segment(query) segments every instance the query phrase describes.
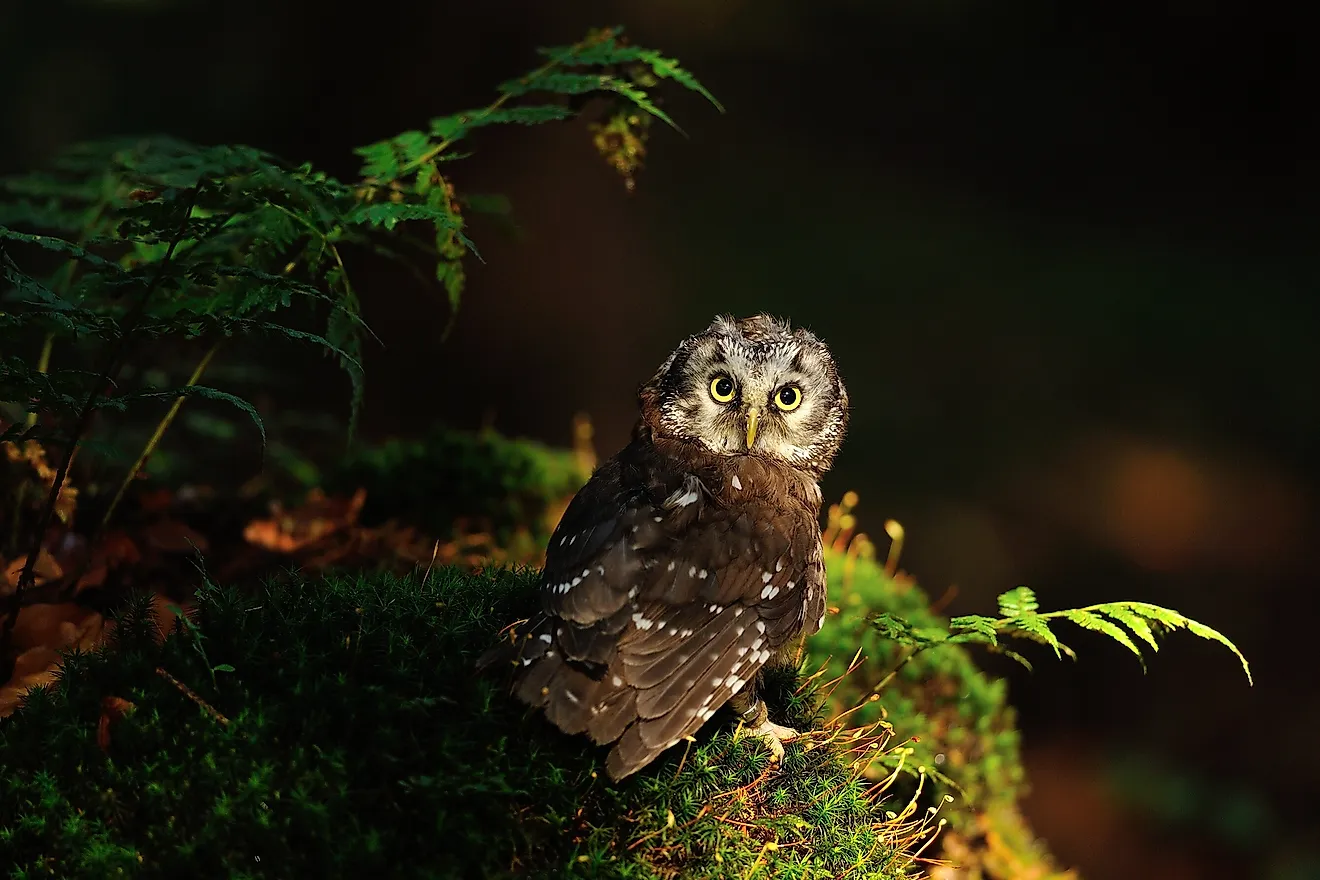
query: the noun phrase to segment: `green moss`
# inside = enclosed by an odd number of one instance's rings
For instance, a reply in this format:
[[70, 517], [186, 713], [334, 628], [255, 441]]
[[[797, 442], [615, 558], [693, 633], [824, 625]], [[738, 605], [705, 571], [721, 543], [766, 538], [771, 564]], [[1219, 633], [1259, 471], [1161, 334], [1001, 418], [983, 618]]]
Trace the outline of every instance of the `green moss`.
[[873, 691], [901, 662], [909, 649], [885, 638], [864, 620], [871, 611], [889, 611], [919, 628], [944, 626], [948, 620], [932, 613], [927, 595], [913, 582], [894, 580], [872, 559], [853, 557], [850, 561], [838, 549], [826, 549], [826, 563], [830, 576], [830, 601], [840, 612], [827, 615], [825, 626], [807, 645], [823, 661], [828, 654], [832, 675], [841, 674], [860, 648], [862, 664], [837, 687], [830, 698], [836, 712], [863, 704], [852, 717], [857, 723], [888, 719], [898, 740], [907, 740], [908, 756], [890, 752], [876, 761], [892, 771], [901, 759], [905, 770], [915, 773], [923, 767], [933, 775], [932, 793], [955, 795], [952, 813], [964, 812], [966, 807], [1016, 801], [1023, 782], [1014, 712], [1007, 702], [1006, 682], [982, 674], [968, 651], [953, 645], [921, 652], [907, 662], [879, 692], [879, 700], [866, 702]]
[[[783, 768], [772, 771], [762, 745], [734, 735], [728, 722], [709, 725], [688, 751], [675, 748], [642, 773], [615, 786], [603, 774], [604, 750], [558, 732], [507, 696], [503, 684], [472, 672], [474, 657], [495, 638], [497, 626], [524, 613], [534, 600], [532, 575], [507, 571], [481, 575], [436, 568], [424, 585], [415, 578], [333, 576], [254, 591], [208, 588], [199, 597], [196, 627], [158, 642], [145, 602], [121, 619], [113, 646], [95, 655], [71, 656], [56, 687], [32, 692], [25, 706], [0, 726], [0, 860], [11, 877], [339, 876], [648, 878], [653, 877], [898, 878], [912, 863], [897, 846], [912, 837], [913, 823], [890, 822], [844, 754], [825, 735], [790, 747]], [[817, 714], [812, 696], [794, 694], [795, 675], [782, 671], [770, 681], [791, 723], [806, 724]], [[137, 708], [110, 726], [108, 749], [97, 747], [97, 727], [104, 697], [128, 699]], [[222, 725], [155, 671], [161, 667], [229, 720]]]
[[532, 541], [548, 539], [560, 511], [557, 505], [571, 495], [589, 478], [590, 469], [574, 451], [552, 448], [533, 441], [506, 438], [493, 431], [463, 432], [437, 426], [420, 439], [395, 439], [355, 450], [327, 481], [326, 491], [350, 494], [359, 487], [367, 489], [362, 521], [369, 525], [390, 518], [402, 519], [436, 535], [448, 534], [457, 522], [490, 530], [503, 547], [518, 531], [528, 532]]
[[815, 663], [827, 663], [827, 679], [842, 675], [860, 650], [859, 665], [832, 690], [827, 704], [834, 715], [858, 707], [848, 718], [854, 724], [883, 722], [893, 731], [892, 747], [877, 754], [866, 774], [875, 778], [899, 772], [892, 792], [930, 806], [941, 804], [941, 814], [949, 816], [951, 831], [945, 835], [942, 852], [966, 868], [970, 877], [1020, 877], [1029, 865], [1031, 876], [1073, 876], [1059, 874], [1045, 848], [1034, 840], [1016, 805], [1026, 787], [1015, 714], [1007, 699], [1006, 683], [981, 672], [969, 651], [953, 644], [920, 652], [904, 663], [909, 649], [883, 637], [864, 618], [872, 611], [888, 611], [918, 628], [944, 628], [948, 620], [932, 612], [928, 595], [907, 577], [893, 578], [867, 554], [847, 554], [839, 548], [826, 548], [826, 563], [830, 578], [830, 602], [839, 612], [828, 614], [824, 627], [806, 645]]

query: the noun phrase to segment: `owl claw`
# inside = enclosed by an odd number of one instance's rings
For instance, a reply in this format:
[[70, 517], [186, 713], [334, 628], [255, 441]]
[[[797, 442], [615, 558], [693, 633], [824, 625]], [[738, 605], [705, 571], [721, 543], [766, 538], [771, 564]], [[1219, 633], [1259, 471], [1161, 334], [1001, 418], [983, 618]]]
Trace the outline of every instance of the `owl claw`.
[[748, 734], [761, 740], [771, 751], [773, 761], [777, 763], [782, 761], [785, 753], [783, 743], [791, 741], [801, 735], [794, 729], [772, 723], [767, 719], [756, 726], [747, 729]]

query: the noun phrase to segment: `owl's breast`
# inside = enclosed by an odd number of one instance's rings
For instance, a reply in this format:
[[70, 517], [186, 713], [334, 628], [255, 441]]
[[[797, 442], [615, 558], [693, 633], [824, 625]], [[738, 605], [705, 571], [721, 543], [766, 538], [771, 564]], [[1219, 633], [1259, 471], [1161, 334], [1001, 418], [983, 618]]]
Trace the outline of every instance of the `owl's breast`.
[[733, 508], [758, 509], [766, 513], [776, 512], [782, 515], [804, 515], [813, 520], [818, 519], [822, 496], [817, 482], [809, 476], [774, 459], [752, 454], [725, 456], [714, 465], [703, 479], [708, 488], [722, 506]]

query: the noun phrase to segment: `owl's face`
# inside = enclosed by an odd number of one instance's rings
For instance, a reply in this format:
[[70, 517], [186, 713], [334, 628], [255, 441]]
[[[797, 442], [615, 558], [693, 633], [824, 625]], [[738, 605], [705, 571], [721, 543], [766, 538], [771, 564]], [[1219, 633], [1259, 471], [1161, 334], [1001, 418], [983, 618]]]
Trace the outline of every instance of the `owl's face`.
[[704, 331], [688, 338], [674, 351], [640, 393], [644, 421], [658, 435], [698, 441], [716, 454], [741, 454], [751, 450], [770, 455], [819, 475], [828, 469], [842, 441], [848, 418], [848, 397], [829, 350], [816, 336], [765, 315], [736, 320], [720, 316]]

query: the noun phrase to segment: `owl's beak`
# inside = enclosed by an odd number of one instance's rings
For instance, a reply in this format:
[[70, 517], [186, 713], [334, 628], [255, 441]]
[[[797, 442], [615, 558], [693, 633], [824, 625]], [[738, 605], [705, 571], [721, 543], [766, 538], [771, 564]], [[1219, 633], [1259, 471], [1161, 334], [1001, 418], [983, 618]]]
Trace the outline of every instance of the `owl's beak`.
[[749, 451], [752, 448], [755, 440], [760, 413], [759, 407], [750, 407], [747, 413], [746, 447]]

